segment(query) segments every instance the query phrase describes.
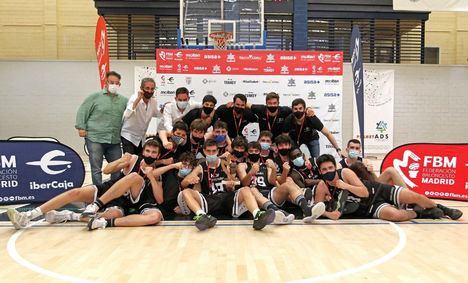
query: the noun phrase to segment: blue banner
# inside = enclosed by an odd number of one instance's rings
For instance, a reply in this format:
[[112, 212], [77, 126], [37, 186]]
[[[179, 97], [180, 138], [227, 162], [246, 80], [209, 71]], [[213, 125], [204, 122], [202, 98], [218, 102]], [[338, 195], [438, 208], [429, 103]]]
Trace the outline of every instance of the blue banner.
[[352, 31], [350, 47], [351, 62], [353, 78], [354, 91], [356, 99], [356, 104], [358, 116], [362, 154], [364, 156], [364, 96], [364, 81], [362, 52], [361, 35], [360, 31], [358, 26], [354, 25]]
[[84, 165], [80, 157], [74, 150], [67, 146], [60, 143], [45, 141], [0, 141], [0, 204], [34, 203], [47, 201], [55, 196], [73, 188], [82, 186], [85, 175]]

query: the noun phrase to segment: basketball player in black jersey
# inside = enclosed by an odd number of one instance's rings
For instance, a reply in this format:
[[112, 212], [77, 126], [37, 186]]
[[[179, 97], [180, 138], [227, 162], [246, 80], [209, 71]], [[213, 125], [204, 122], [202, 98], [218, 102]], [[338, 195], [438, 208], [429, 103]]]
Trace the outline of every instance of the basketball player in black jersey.
[[277, 171], [277, 180], [280, 185], [286, 182], [289, 175], [290, 167], [290, 163], [289, 154], [292, 148], [293, 141], [291, 139], [288, 135], [280, 135], [274, 139], [277, 147], [278, 155], [273, 159], [276, 165]]
[[[16, 229], [26, 228], [30, 221], [45, 214], [46, 221], [50, 223], [57, 223], [67, 221], [80, 221], [81, 214], [66, 210], [58, 211], [54, 210], [73, 202], [80, 202], [91, 203], [101, 196], [120, 179], [133, 172], [137, 172], [139, 168], [139, 164], [137, 164], [138, 156], [125, 153], [120, 159], [106, 165], [103, 171], [106, 174], [122, 171], [118, 180], [108, 180], [99, 185], [87, 185], [80, 188], [72, 189], [53, 198], [35, 209], [23, 212], [19, 212], [14, 209], [8, 209], [8, 215]], [[144, 144], [143, 149], [142, 158], [146, 160], [149, 164], [153, 162], [155, 155], [159, 152], [160, 144], [153, 139], [149, 139]], [[83, 219], [84, 222], [89, 219]]]
[[[406, 221], [415, 218], [438, 218], [446, 216], [453, 220], [459, 219], [463, 214], [460, 210], [447, 207], [437, 203], [423, 195], [402, 187], [394, 185], [389, 185], [378, 182], [376, 177], [368, 171], [366, 166], [362, 163], [356, 162], [349, 167], [362, 181], [369, 191], [372, 196], [367, 199], [361, 200], [359, 212], [360, 216], [378, 218], [391, 221]], [[412, 210], [398, 209], [407, 204], [415, 204]]]
[[229, 166], [223, 166], [218, 154], [218, 148], [215, 140], [206, 140], [203, 148], [206, 158], [206, 162], [202, 163], [193, 170], [182, 182], [182, 187], [186, 188], [190, 185], [200, 183], [199, 191], [192, 189], [186, 189], [182, 191], [182, 197], [179, 205], [182, 211], [189, 209], [196, 214], [195, 219], [195, 226], [200, 230], [204, 230], [215, 226], [217, 219], [209, 214], [220, 215], [230, 215], [236, 218], [248, 210], [254, 215], [253, 229], [258, 230], [262, 229], [267, 225], [273, 222], [275, 215], [274, 210], [270, 209], [263, 211], [259, 209], [255, 198], [248, 187], [245, 187], [235, 190], [236, 181], [232, 180], [229, 170]]
[[226, 152], [230, 152], [231, 150], [231, 140], [228, 135], [228, 126], [226, 122], [219, 120], [214, 123], [212, 131], [205, 134], [205, 141], [209, 139], [212, 139], [216, 141], [219, 153], [220, 156], [224, 154]]
[[261, 147], [260, 158], [261, 162], [265, 162], [268, 158], [269, 159], [273, 160], [275, 156], [275, 152], [274, 152], [272, 144], [273, 142], [273, 136], [271, 132], [269, 131], [261, 131], [259, 135], [258, 142], [259, 142]]

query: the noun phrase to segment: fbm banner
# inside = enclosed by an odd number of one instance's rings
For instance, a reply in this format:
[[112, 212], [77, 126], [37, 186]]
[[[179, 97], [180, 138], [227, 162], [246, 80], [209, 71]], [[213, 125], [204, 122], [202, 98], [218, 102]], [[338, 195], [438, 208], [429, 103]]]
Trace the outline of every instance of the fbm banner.
[[[317, 116], [336, 138], [338, 145], [342, 143], [341, 119], [342, 115], [342, 86], [343, 56], [342, 52], [273, 51], [241, 50], [176, 50], [158, 49], [156, 68], [157, 99], [160, 104], [174, 100], [176, 88], [184, 86], [189, 89], [191, 98], [200, 102], [205, 95], [210, 94], [216, 97], [219, 105], [230, 101], [236, 93], [244, 93], [252, 104], [265, 104], [265, 95], [270, 92], [277, 92], [280, 96], [280, 105], [290, 106], [293, 100], [297, 98], [303, 98], [309, 106], [313, 108]], [[333, 147], [324, 136], [320, 134], [321, 152], [335, 154]], [[255, 133], [259, 135], [254, 124], [247, 127], [246, 137], [251, 140], [255, 138]]]
[[67, 146], [59, 143], [46, 141], [0, 141], [0, 204], [44, 202], [63, 192], [75, 187], [79, 187], [83, 184], [85, 171], [83, 163], [80, 157], [74, 150]]
[[[364, 139], [366, 147], [366, 153], [387, 154], [393, 147], [394, 89], [394, 70], [364, 70], [364, 125]], [[360, 139], [360, 134], [357, 114], [355, 106], [353, 109], [353, 137]]]
[[384, 159], [382, 163], [381, 172], [392, 165], [400, 174], [409, 188], [419, 193], [431, 198], [438, 198], [468, 201], [468, 144], [445, 144], [423, 143], [417, 143], [413, 144], [406, 144], [392, 150]]

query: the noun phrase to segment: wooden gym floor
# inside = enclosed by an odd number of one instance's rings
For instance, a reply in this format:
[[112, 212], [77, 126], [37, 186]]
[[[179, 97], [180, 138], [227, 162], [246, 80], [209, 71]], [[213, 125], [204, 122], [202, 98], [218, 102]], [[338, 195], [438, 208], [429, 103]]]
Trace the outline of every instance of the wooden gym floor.
[[0, 282], [81, 282], [85, 281], [102, 282], [285, 282], [289, 281], [322, 282], [468, 282], [466, 267], [468, 260], [468, 202], [437, 201], [463, 210], [465, 214], [460, 221], [442, 220], [418, 220], [395, 224], [383, 221], [362, 219], [333, 221], [321, 219], [313, 225], [304, 225], [299, 221], [287, 226], [269, 226], [261, 231], [253, 231], [250, 220], [222, 220], [211, 230], [199, 232], [190, 221], [166, 221], [155, 227], [127, 228], [110, 228], [88, 232], [84, 223], [70, 223], [51, 225], [40, 222], [27, 230], [16, 231], [9, 222], [0, 221]]

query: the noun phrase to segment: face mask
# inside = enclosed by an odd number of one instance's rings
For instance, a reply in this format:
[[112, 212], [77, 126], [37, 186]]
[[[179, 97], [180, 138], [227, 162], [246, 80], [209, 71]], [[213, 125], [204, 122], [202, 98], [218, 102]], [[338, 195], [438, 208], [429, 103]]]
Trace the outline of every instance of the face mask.
[[206, 161], [209, 163], [214, 163], [218, 161], [218, 156], [216, 155], [206, 155]]
[[215, 135], [214, 138], [214, 140], [218, 143], [224, 142], [226, 138], [226, 135]]
[[267, 106], [268, 111], [272, 113], [276, 111], [278, 108], [278, 106]]
[[174, 142], [178, 145], [180, 145], [184, 143], [185, 142], [184, 138], [177, 136], [174, 135], [171, 137]]
[[203, 106], [203, 112], [208, 115], [211, 114], [214, 109], [215, 108], [209, 107], [207, 107]]
[[322, 175], [322, 178], [327, 181], [333, 181], [335, 177], [336, 173], [336, 171], [331, 171], [329, 172], [328, 172]]
[[154, 163], [157, 159], [158, 158], [153, 158], [149, 156], [150, 157], [142, 157], [144, 158], [144, 162], [148, 165], [150, 165]]
[[189, 174], [191, 173], [192, 169], [188, 168], [181, 168], [179, 171], [179, 176], [181, 177], [185, 177]]
[[235, 150], [233, 150], [233, 155], [237, 158], [242, 158], [244, 156], [244, 152], [239, 151]]
[[188, 101], [176, 101], [177, 107], [180, 109], [185, 109], [188, 105]]
[[154, 93], [152, 93], [144, 91], [144, 93], [143, 94], [146, 99], [149, 99], [153, 97]]
[[293, 161], [294, 166], [299, 167], [305, 166], [304, 165], [305, 162], [303, 156], [298, 156], [300, 157], [295, 158]]
[[192, 136], [193, 141], [198, 144], [203, 144], [204, 140], [204, 138], [203, 138]]
[[260, 154], [249, 154], [248, 156], [249, 160], [253, 162], [257, 162], [260, 158]]
[[239, 107], [234, 107], [234, 111], [238, 114], [242, 114], [244, 111], [244, 109]]
[[357, 159], [359, 156], [359, 151], [354, 150], [350, 150], [348, 156], [351, 159]]
[[116, 84], [109, 84], [108, 87], [108, 92], [112, 94], [117, 94], [118, 90], [119, 90], [120, 86]]
[[291, 149], [279, 149], [278, 151], [280, 155], [285, 156], [289, 154], [290, 150]]
[[260, 143], [261, 149], [264, 150], [269, 150], [271, 145], [268, 143]]
[[303, 116], [304, 112], [300, 111], [295, 112], [293, 113], [296, 118], [299, 119]]

